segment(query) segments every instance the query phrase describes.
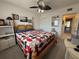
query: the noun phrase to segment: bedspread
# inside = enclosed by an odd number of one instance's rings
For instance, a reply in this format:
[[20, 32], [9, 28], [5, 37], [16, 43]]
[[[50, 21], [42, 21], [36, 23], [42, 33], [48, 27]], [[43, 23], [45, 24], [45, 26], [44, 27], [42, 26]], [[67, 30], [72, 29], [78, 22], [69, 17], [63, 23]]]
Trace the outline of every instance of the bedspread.
[[[43, 31], [32, 30], [34, 31], [20, 32], [22, 33], [16, 33], [16, 37], [18, 44], [21, 48], [23, 51], [25, 55], [30, 55], [28, 54], [32, 51], [35, 51], [35, 46], [38, 46], [39, 49], [43, 43], [47, 43], [48, 41], [48, 37], [49, 39], [52, 35], [52, 33]], [[27, 57], [27, 59], [28, 59], [28, 58]]]

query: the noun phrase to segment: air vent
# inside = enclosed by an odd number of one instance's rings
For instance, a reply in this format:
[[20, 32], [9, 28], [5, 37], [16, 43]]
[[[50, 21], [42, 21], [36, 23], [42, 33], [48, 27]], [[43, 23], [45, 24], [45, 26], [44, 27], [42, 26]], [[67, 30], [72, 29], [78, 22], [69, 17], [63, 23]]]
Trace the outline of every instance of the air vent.
[[68, 8], [67, 11], [72, 11], [73, 9], [72, 8]]

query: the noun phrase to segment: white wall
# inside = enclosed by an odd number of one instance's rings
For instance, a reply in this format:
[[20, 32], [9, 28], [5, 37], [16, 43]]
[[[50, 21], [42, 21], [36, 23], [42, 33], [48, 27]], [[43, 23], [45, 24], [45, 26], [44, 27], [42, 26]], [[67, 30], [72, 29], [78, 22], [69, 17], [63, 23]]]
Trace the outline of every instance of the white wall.
[[5, 17], [9, 16], [14, 13], [15, 14], [19, 14], [19, 16], [23, 16], [32, 17], [33, 15], [34, 14], [26, 10], [15, 5], [9, 4], [11, 3], [3, 2], [0, 1], [0, 18], [7, 18]]
[[40, 21], [40, 17], [41, 15], [37, 13], [37, 14], [34, 15], [34, 20], [33, 24], [35, 29], [40, 29], [40, 23], [41, 25]]
[[[11, 4], [7, 2], [0, 1], [0, 19], [6, 19], [6, 17], [11, 16], [12, 18], [12, 14], [17, 14], [22, 17], [22, 16], [25, 17], [33, 18], [34, 26], [35, 29], [38, 29], [39, 27], [39, 23], [38, 25], [39, 21], [38, 22], [39, 18], [38, 20], [39, 16], [39, 15], [35, 13], [29, 11], [18, 6]], [[20, 23], [18, 20], [17, 23]]]
[[[41, 13], [40, 22], [40, 29], [42, 29], [46, 31], [51, 31], [51, 17], [54, 16], [59, 16], [60, 17], [59, 22], [59, 27], [55, 27], [56, 30], [60, 35], [61, 31], [62, 21], [62, 17], [64, 14], [71, 13], [75, 13], [73, 12], [79, 13], [79, 6], [78, 8], [79, 4], [74, 4], [76, 5], [69, 6], [61, 9], [55, 10], [55, 11], [42, 14]], [[68, 7], [69, 8], [73, 8], [73, 11], [67, 12]]]
[[40, 13], [34, 13], [20, 7], [9, 3], [3, 2], [0, 1], [0, 18], [6, 19], [5, 18], [7, 17], [12, 15], [10, 14], [14, 14], [12, 13], [17, 14], [20, 16], [24, 16], [32, 18], [33, 16], [33, 24], [35, 29], [42, 29], [46, 31], [51, 31], [51, 17], [57, 15], [55, 16], [60, 16], [60, 18], [59, 22], [60, 20], [59, 27], [56, 27], [56, 29], [60, 35], [61, 31], [61, 28], [62, 24], [61, 26], [62, 22], [61, 19], [62, 21], [62, 15], [67, 13], [71, 13], [72, 12], [67, 12], [66, 9], [72, 7], [73, 9], [72, 13], [73, 12], [77, 12], [78, 14], [79, 10], [79, 7], [78, 9], [79, 4], [74, 5], [64, 8], [57, 10], [50, 12], [52, 11], [47, 11], [47, 13], [44, 13], [40, 15]]

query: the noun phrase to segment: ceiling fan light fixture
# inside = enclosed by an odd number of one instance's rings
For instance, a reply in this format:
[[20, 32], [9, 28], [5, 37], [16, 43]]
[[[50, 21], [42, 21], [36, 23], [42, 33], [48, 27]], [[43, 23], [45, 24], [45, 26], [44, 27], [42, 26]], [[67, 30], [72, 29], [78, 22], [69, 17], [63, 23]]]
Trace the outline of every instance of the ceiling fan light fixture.
[[44, 11], [45, 10], [38, 9], [39, 14], [40, 13], [43, 13]]
[[44, 11], [45, 10], [41, 10], [42, 14]]
[[41, 9], [38, 9], [39, 14], [41, 11]]

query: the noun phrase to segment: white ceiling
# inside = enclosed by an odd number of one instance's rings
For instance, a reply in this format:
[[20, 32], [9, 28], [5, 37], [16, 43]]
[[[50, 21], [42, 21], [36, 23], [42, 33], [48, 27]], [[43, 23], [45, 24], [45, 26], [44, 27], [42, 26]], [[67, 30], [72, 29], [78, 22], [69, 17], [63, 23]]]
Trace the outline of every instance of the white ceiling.
[[[52, 7], [52, 10], [56, 10], [56, 9], [65, 7], [70, 5], [79, 3], [79, 0], [44, 0], [44, 2]], [[31, 9], [28, 7], [35, 5], [37, 5], [37, 0], [1, 0], [12, 4], [14, 4], [20, 7], [24, 8], [28, 10], [32, 11], [36, 10], [35, 11], [38, 9]]]

